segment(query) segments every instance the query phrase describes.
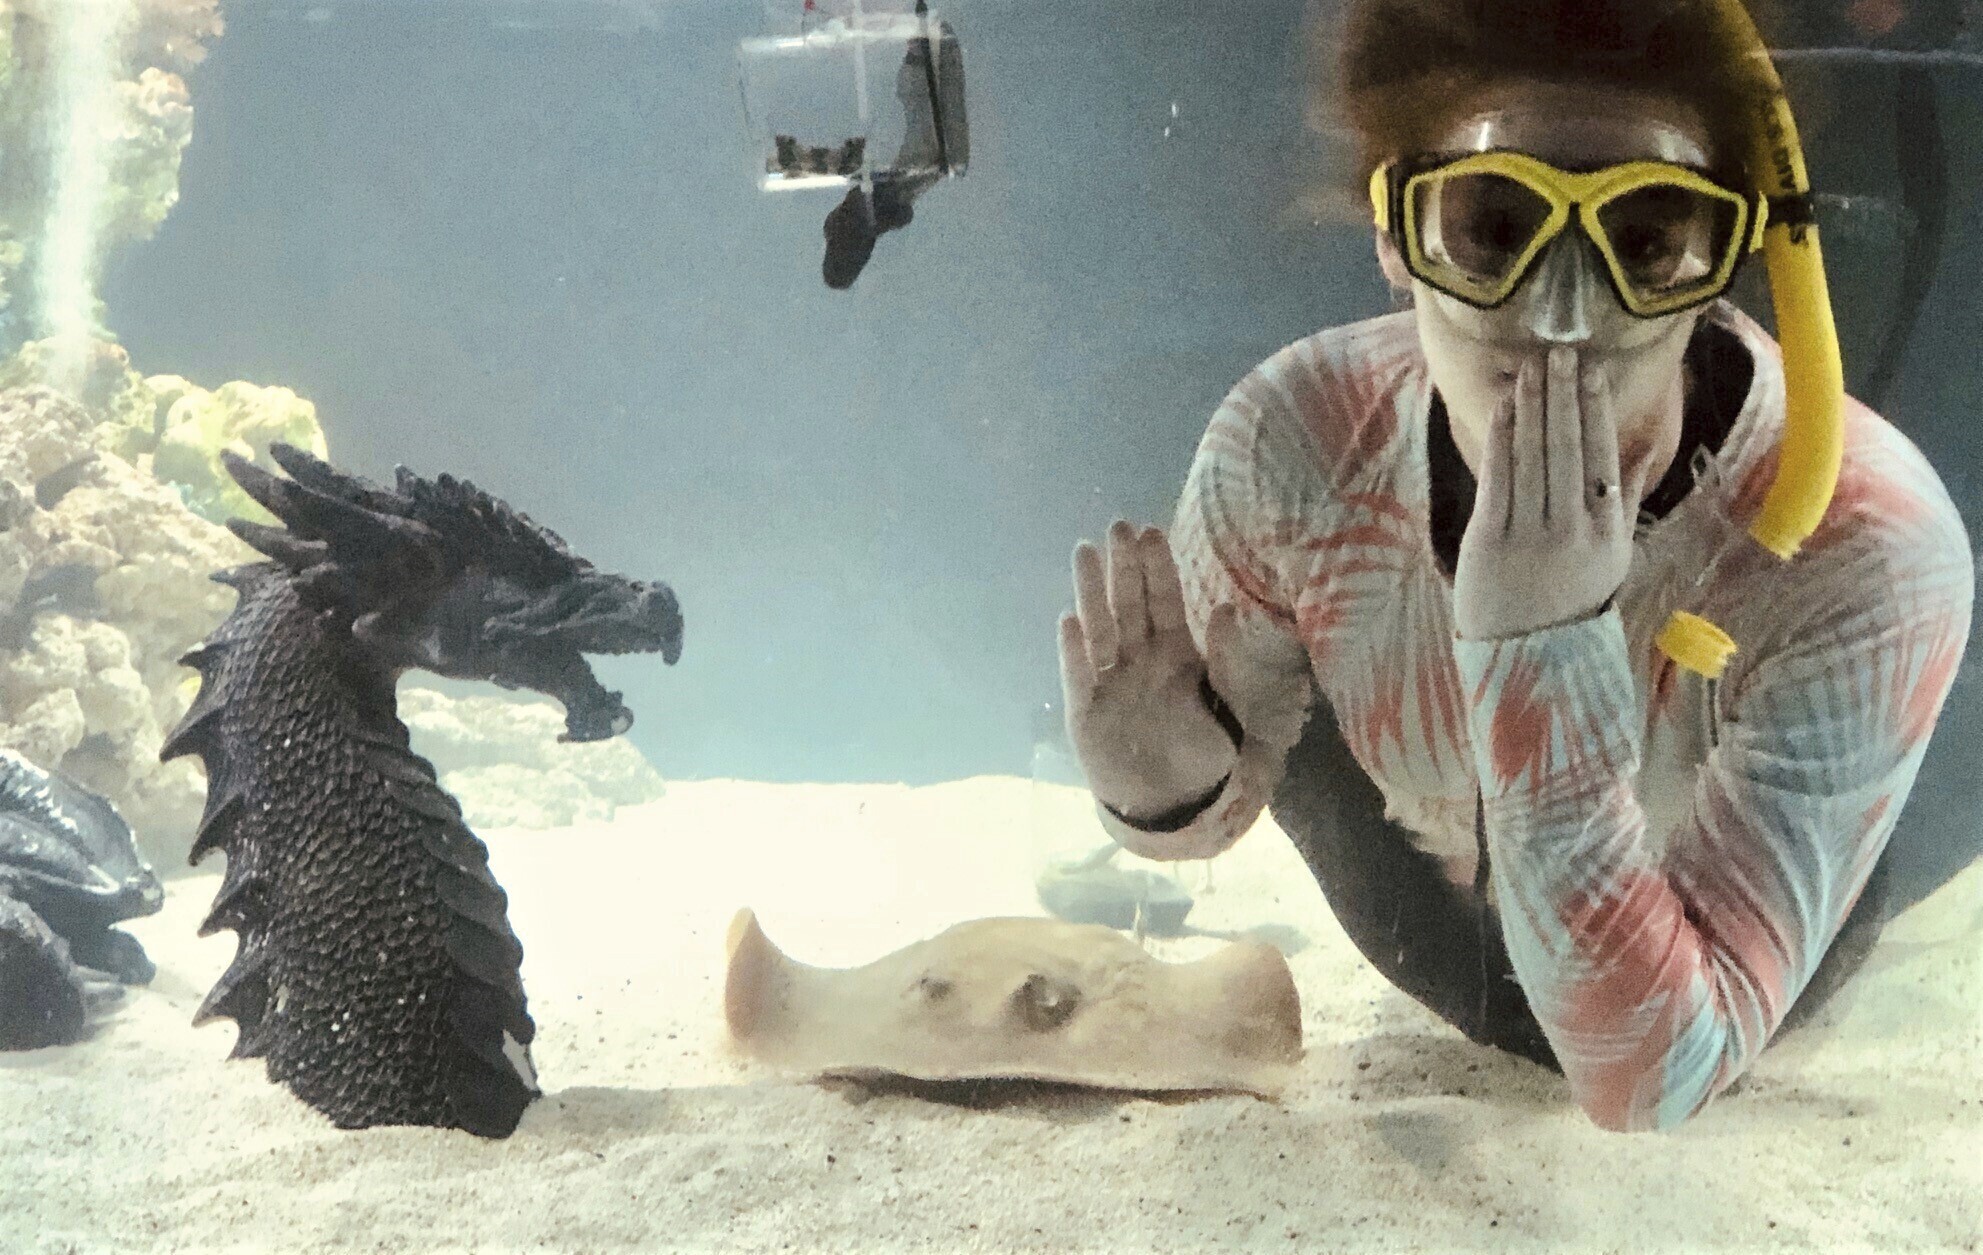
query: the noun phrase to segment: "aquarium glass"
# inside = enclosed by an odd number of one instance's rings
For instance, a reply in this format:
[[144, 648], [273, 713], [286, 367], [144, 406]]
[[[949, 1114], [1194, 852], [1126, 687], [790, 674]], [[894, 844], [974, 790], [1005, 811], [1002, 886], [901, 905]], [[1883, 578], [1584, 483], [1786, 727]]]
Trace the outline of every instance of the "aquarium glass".
[[[1838, 492], [1815, 540], [1788, 562], [1694, 510], [1708, 492], [1763, 495], [1775, 450], [1687, 477], [1748, 437], [1678, 425], [1784, 378], [1775, 335], [1821, 344], [1769, 284], [1791, 254], [1746, 257], [1708, 338], [1663, 360], [1685, 456], [1619, 597], [1544, 616], [1592, 566], [1501, 563], [1512, 636], [1449, 646], [1483, 576], [1467, 401], [1433, 411], [1422, 327], [1533, 326], [1387, 274], [1337, 58], [1356, 12], [1457, 14], [1436, 32], [1378, 40], [1396, 60], [1458, 58], [1502, 10], [1461, 0], [1136, 0], [0, 0], [0, 1251], [466, 1251], [1973, 1250], [1983, 1241], [1983, 674], [1967, 594], [1983, 510], [1983, 7], [1971, 0], [1755, 0], [1801, 139], [1812, 194], [1769, 206], [1782, 231], [1816, 229], [1848, 403]], [[1505, 0], [1534, 25], [1522, 65], [1581, 40], [1604, 82], [1678, 1]], [[1467, 78], [1402, 80], [1378, 99], [1385, 127], [1450, 132]], [[1719, 679], [1662, 660], [1654, 629], [1690, 607], [1732, 633]], [[1072, 622], [1093, 657], [1063, 658], [1081, 576], [1152, 590], [1133, 623]], [[1627, 114], [1658, 87], [1593, 132], [1519, 101], [1572, 175], [1579, 144], [1643, 146]], [[1109, 687], [1142, 739], [1090, 787], [1091, 694]], [[1104, 572], [1115, 521], [1164, 530], [1132, 568]], [[1492, 238], [1491, 206], [1454, 197], [1441, 219]], [[1536, 284], [1609, 281], [1595, 249]], [[1826, 363], [1816, 349], [1789, 361], [1803, 405]], [[1659, 184], [1629, 241], [1657, 251]], [[1424, 640], [1432, 679], [1394, 678]], [[1502, 343], [1510, 382], [1535, 338]], [[1229, 626], [1234, 660], [1196, 661]]]

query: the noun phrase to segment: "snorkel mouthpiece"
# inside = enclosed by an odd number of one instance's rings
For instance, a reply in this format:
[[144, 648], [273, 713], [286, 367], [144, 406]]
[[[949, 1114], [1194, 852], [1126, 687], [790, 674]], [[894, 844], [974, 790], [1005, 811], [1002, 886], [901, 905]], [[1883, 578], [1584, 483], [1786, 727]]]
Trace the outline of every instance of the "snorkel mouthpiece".
[[[1725, 45], [1739, 51], [1768, 102], [1757, 124], [1750, 168], [1771, 209], [1763, 245], [1784, 361], [1786, 417], [1775, 477], [1749, 534], [1784, 561], [1794, 557], [1822, 520], [1836, 489], [1843, 453], [1844, 375], [1816, 224], [1811, 213], [1809, 177], [1789, 101], [1768, 52], [1742, 0], [1717, 0], [1714, 11]], [[1733, 640], [1706, 619], [1677, 610], [1657, 637], [1658, 647], [1678, 665], [1716, 679], [1736, 649]]]

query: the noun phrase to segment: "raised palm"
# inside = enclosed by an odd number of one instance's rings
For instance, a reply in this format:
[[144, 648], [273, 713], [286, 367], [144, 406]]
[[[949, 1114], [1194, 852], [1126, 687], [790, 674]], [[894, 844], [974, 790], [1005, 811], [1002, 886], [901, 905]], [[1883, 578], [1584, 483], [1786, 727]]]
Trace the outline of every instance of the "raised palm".
[[1207, 700], [1207, 683], [1232, 708], [1247, 736], [1290, 742], [1307, 707], [1308, 679], [1305, 656], [1294, 639], [1279, 631], [1243, 632], [1236, 606], [1218, 605], [1207, 619], [1204, 655], [1190, 632], [1179, 574], [1163, 531], [1118, 521], [1110, 529], [1106, 552], [1084, 540], [1073, 552], [1076, 610], [1060, 622], [1060, 658], [1068, 733], [1096, 798], [1131, 818], [1155, 815], [1208, 792], [1230, 773], [1236, 758], [1236, 743]]

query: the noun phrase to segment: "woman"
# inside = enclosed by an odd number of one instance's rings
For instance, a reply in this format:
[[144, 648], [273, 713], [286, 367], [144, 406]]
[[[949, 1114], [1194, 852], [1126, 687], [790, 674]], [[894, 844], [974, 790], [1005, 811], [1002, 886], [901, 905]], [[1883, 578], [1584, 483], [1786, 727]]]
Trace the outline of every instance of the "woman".
[[[1238, 385], [1214, 417], [1192, 465], [1171, 535], [1122, 523], [1075, 553], [1076, 613], [1062, 619], [1060, 643], [1069, 732], [1114, 837], [1153, 859], [1207, 858], [1231, 844], [1270, 803], [1358, 947], [1388, 978], [1474, 1039], [1561, 1069], [1589, 1117], [1612, 1129], [1670, 1128], [1743, 1073], [1795, 1005], [1806, 1012], [1850, 973], [1888, 915], [1882, 870], [1903, 853], [1890, 839], [1968, 638], [1974, 575], [1964, 528], [1938, 478], [1902, 434], [1850, 402], [1840, 486], [1825, 520], [1794, 561], [1780, 561], [1743, 536], [1772, 478], [1785, 405], [1778, 346], [1721, 296], [1746, 245], [1754, 201], [1743, 165], [1751, 89], [1695, 0], [1350, 0], [1337, 83], [1392, 226], [1376, 242], [1386, 276], [1413, 295], [1413, 310], [1312, 336], [1278, 353]], [[1706, 616], [1741, 644], [1718, 683], [1676, 668], [1651, 641], [1675, 608]], [[1589, 231], [1574, 214], [1550, 237], [1547, 205], [1625, 186]]]

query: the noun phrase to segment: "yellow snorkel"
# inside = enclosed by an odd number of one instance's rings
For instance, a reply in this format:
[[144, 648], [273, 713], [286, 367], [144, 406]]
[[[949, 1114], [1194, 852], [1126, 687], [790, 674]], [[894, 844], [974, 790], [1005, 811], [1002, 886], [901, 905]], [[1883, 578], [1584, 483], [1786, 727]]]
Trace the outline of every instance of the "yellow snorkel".
[[[1810, 210], [1808, 174], [1788, 98], [1760, 35], [1741, 0], [1716, 0], [1714, 10], [1726, 47], [1740, 48], [1768, 102], [1758, 125], [1750, 165], [1760, 192], [1769, 198], [1771, 210], [1763, 247], [1770, 282], [1785, 370], [1786, 414], [1777, 473], [1749, 534], [1778, 557], [1790, 560], [1817, 528], [1831, 502], [1842, 462], [1844, 403], [1843, 368], [1816, 225]], [[1697, 614], [1675, 610], [1657, 638], [1657, 646], [1677, 664], [1709, 678], [1718, 678], [1737, 645], [1725, 632]]]

